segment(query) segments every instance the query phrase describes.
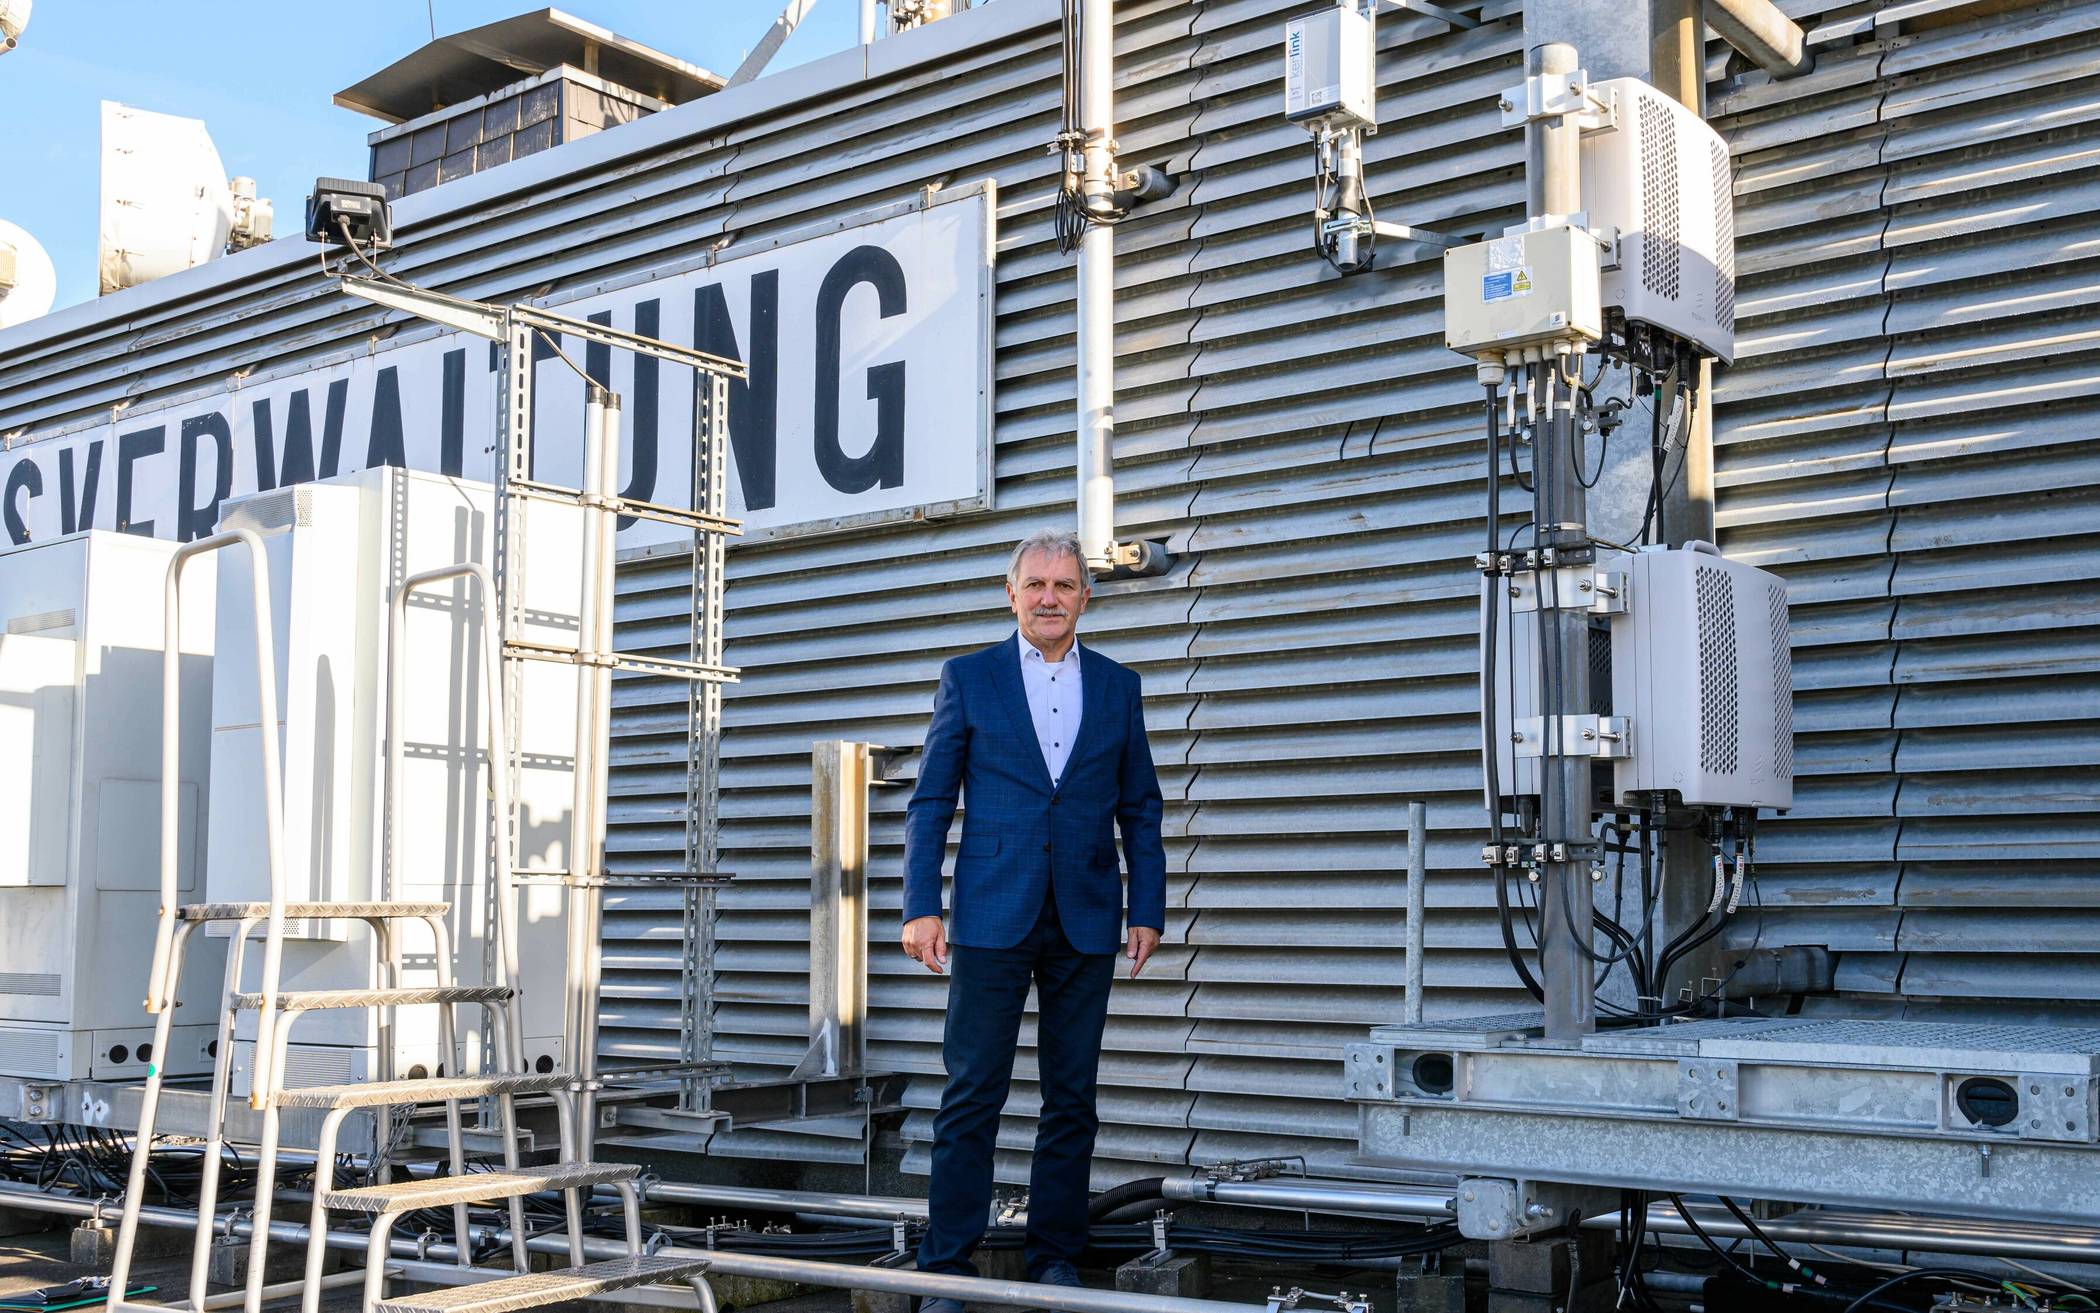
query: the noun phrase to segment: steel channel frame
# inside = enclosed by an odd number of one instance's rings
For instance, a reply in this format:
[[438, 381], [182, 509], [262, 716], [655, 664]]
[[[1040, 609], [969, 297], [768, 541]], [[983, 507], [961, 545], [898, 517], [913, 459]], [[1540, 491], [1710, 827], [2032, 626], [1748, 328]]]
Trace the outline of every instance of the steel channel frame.
[[[1712, 1194], [2052, 1223], [2090, 1223], [2100, 1212], [2100, 1152], [2091, 1118], [2064, 1123], [2081, 1127], [2073, 1139], [1936, 1128], [1920, 1121], [1919, 1108], [1944, 1098], [1955, 1073], [1919, 1065], [1839, 1064], [1805, 1055], [1732, 1061], [1663, 1051], [1642, 1054], [1535, 1044], [1498, 1048], [1491, 1037], [1423, 1033], [1348, 1047], [1346, 1095], [1360, 1104], [1360, 1152], [1369, 1163], [1462, 1175], [1688, 1194]], [[1395, 1077], [1425, 1050], [1452, 1058], [1451, 1093], [1431, 1097]], [[2051, 1076], [2087, 1106], [2095, 1097], [2093, 1076]], [[1715, 1090], [1725, 1086], [1734, 1108], [1714, 1108]]]

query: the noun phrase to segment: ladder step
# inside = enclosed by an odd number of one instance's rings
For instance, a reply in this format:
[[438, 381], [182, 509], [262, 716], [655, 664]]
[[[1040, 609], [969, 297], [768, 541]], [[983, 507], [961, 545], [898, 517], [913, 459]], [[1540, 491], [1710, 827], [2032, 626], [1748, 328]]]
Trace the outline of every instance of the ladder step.
[[455, 1077], [302, 1087], [278, 1091], [274, 1101], [281, 1108], [337, 1109], [434, 1102], [499, 1095], [535, 1094], [564, 1089], [574, 1083], [574, 1076], [559, 1072]]
[[579, 1267], [525, 1274], [381, 1301], [374, 1306], [374, 1313], [507, 1313], [651, 1284], [688, 1281], [708, 1270], [709, 1260], [659, 1255], [605, 1260]]
[[605, 665], [619, 671], [704, 682], [729, 683], [738, 680], [741, 671], [733, 667], [615, 652], [606, 654], [602, 659], [589, 658], [573, 647], [513, 639], [503, 643], [503, 656], [513, 659], [545, 661], [561, 664], [592, 664]]
[[[738, 520], [658, 503], [620, 497], [606, 497], [605, 501], [609, 508], [624, 516], [677, 525], [705, 532], [740, 535], [743, 526]], [[507, 483], [508, 489], [516, 495], [569, 506], [584, 506], [584, 494], [578, 490], [533, 480], [513, 477]]]
[[[276, 1009], [281, 1012], [450, 1003], [495, 1003], [509, 1000], [515, 991], [505, 986], [474, 985], [384, 989], [280, 992], [276, 997]], [[233, 995], [230, 1006], [238, 1010], [260, 1010], [263, 995], [255, 992], [244, 992]]]
[[[449, 914], [449, 905], [441, 903], [381, 902], [289, 902], [284, 905], [285, 918], [352, 919], [415, 919]], [[225, 921], [268, 917], [268, 902], [223, 902], [186, 905], [177, 909], [179, 919], [192, 922]]]
[[406, 1179], [380, 1185], [332, 1190], [320, 1194], [321, 1208], [373, 1214], [405, 1212], [423, 1208], [488, 1202], [549, 1191], [617, 1183], [635, 1178], [640, 1168], [630, 1164], [583, 1164], [569, 1163], [526, 1172], [471, 1172], [461, 1176]]

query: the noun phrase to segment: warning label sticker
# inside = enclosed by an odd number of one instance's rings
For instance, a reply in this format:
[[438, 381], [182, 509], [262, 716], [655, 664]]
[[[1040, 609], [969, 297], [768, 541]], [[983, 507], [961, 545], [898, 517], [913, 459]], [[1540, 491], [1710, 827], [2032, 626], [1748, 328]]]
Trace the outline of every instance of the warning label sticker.
[[1482, 280], [1482, 301], [1487, 302], [1496, 302], [1529, 295], [1533, 289], [1533, 281], [1528, 267], [1519, 267], [1513, 269], [1485, 274]]

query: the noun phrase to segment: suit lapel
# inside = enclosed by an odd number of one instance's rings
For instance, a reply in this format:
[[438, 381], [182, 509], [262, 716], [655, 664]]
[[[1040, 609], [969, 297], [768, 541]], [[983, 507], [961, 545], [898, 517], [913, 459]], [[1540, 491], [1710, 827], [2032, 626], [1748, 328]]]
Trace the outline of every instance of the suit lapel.
[[1106, 716], [1109, 675], [1107, 658], [1098, 656], [1083, 644], [1079, 646], [1082, 678], [1082, 711], [1080, 724], [1075, 737], [1067, 768], [1068, 775], [1071, 763], [1077, 763], [1091, 739], [1102, 731], [1102, 723]]
[[1052, 791], [1053, 784], [1047, 771], [1020, 673], [1018, 644], [1021, 640], [1017, 634], [995, 648], [992, 673], [994, 685], [1021, 741], [1026, 746], [1032, 774], [1046, 792]]

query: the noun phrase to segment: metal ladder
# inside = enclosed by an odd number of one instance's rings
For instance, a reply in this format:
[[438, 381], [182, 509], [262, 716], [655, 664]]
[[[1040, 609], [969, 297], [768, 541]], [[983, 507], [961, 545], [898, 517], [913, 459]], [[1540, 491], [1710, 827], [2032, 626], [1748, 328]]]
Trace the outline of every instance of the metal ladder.
[[[345, 291], [498, 341], [505, 350], [494, 573], [467, 562], [403, 579], [389, 608], [386, 873], [400, 872], [404, 615], [414, 592], [455, 581], [476, 583], [483, 606], [482, 682], [488, 698], [494, 983], [456, 985], [443, 902], [302, 903], [285, 901], [273, 642], [262, 542], [248, 529], [221, 533], [183, 547], [171, 562], [167, 594], [160, 919], [146, 1009], [157, 1015], [155, 1051], [165, 1052], [185, 943], [199, 924], [233, 921], [188, 1300], [172, 1307], [231, 1307], [234, 1297], [205, 1295], [236, 1015], [246, 1009], [259, 1013], [249, 1102], [263, 1114], [246, 1285], [237, 1302], [252, 1313], [266, 1300], [301, 1293], [304, 1313], [316, 1313], [323, 1289], [361, 1282], [366, 1310], [499, 1313], [661, 1282], [688, 1281], [705, 1310], [714, 1304], [701, 1276], [708, 1262], [642, 1254], [635, 1166], [592, 1163], [602, 900], [607, 884], [605, 845], [612, 672], [617, 669], [689, 680], [688, 870], [667, 877], [692, 889], [716, 883], [714, 787], [719, 764], [720, 687], [737, 673], [721, 663], [724, 536], [741, 530], [726, 514], [727, 379], [744, 375], [739, 363], [530, 307], [483, 305], [376, 280], [343, 278]], [[270, 902], [176, 905], [177, 647], [180, 572], [196, 556], [239, 543], [250, 553], [256, 633]], [[552, 1073], [524, 1071], [512, 855], [518, 819], [512, 806], [521, 662], [558, 661], [579, 666], [569, 872], [563, 1066]], [[591, 383], [585, 416], [583, 488], [569, 489], [532, 478], [532, 347], [536, 334], [567, 333], [693, 367], [694, 510], [619, 497], [619, 399]], [[613, 651], [614, 532], [622, 514], [693, 529], [694, 617], [686, 662]], [[522, 500], [577, 506], [585, 523], [578, 641], [573, 648], [522, 640]], [[323, 1110], [304, 1280], [268, 1285], [264, 1279], [281, 1110]], [[381, 1079], [361, 1084], [280, 1088], [290, 1028], [306, 1011], [380, 1008]], [[374, 929], [384, 983], [370, 990], [284, 991], [278, 988], [286, 917], [361, 919]], [[434, 1294], [383, 1299], [394, 1223], [422, 1208], [450, 1208], [463, 1286]], [[389, 1110], [397, 1105], [444, 1103], [449, 1176], [388, 1180]], [[162, 1074], [149, 1069], [111, 1280], [113, 1310], [148, 1309], [124, 1300], [150, 1158]], [[393, 1014], [400, 1006], [438, 1006], [440, 1048], [455, 1074], [413, 1081], [393, 1078]], [[556, 1189], [563, 1193], [570, 1268], [530, 1273], [523, 1198]], [[611, 1186], [623, 1200], [627, 1257], [586, 1264], [583, 1249], [583, 1198], [595, 1187]], [[556, 1109], [560, 1161], [544, 1168], [520, 1169], [515, 1098], [545, 1094]], [[344, 1119], [364, 1107], [375, 1110], [374, 1183], [345, 1189], [334, 1184], [335, 1146]], [[469, 1205], [507, 1202], [513, 1274], [473, 1267]], [[504, 1171], [468, 1172], [459, 1104], [470, 1099], [495, 1103]], [[370, 1215], [365, 1269], [324, 1275], [330, 1212]], [[482, 1008], [498, 1071], [465, 1076], [453, 1008], [464, 1003]], [[403, 987], [399, 926], [420, 920], [431, 928], [437, 985]], [[260, 924], [265, 949], [258, 989], [240, 991], [246, 943]]]

